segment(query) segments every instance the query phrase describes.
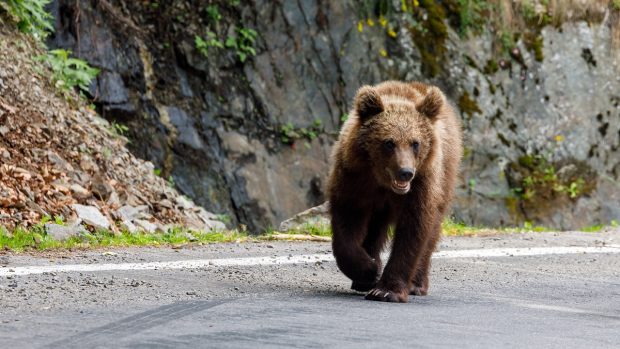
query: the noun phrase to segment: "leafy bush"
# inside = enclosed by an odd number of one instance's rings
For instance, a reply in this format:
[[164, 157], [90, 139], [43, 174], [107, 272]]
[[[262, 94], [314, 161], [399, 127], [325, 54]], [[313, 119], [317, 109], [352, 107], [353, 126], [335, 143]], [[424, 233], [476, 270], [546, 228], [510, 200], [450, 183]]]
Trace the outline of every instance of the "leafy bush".
[[10, 14], [18, 18], [18, 28], [23, 32], [31, 34], [38, 39], [44, 39], [49, 33], [53, 31], [52, 18], [51, 14], [45, 11], [45, 6], [51, 2], [51, 0], [4, 0], [5, 6], [4, 6]]
[[217, 5], [208, 5], [206, 9], [207, 16], [213, 21], [215, 22], [219, 22], [222, 18], [222, 16], [219, 11], [219, 9]]
[[90, 82], [99, 74], [99, 69], [90, 67], [86, 61], [80, 59], [69, 57], [72, 52], [62, 49], [50, 50], [47, 55], [45, 55], [37, 58], [50, 64], [53, 72], [53, 79], [57, 87], [64, 91], [68, 91], [76, 87], [87, 93]]
[[239, 59], [242, 63], [246, 60], [248, 56], [256, 56], [256, 51], [254, 47], [256, 36], [257, 38], [257, 33], [255, 30], [247, 28], [238, 28], [236, 37], [229, 36], [225, 43], [225, 47], [234, 49]]
[[208, 57], [209, 48], [214, 47], [219, 48], [223, 48], [224, 46], [217, 38], [215, 33], [208, 31], [207, 34], [207, 39], [205, 40], [201, 37], [197, 35], [195, 37], [195, 47], [204, 57]]

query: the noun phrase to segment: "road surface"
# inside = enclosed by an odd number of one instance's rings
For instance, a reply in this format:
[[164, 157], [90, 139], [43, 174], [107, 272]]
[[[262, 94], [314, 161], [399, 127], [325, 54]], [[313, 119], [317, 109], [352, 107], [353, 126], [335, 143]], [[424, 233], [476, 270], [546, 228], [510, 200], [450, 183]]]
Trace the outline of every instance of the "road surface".
[[620, 230], [597, 233], [534, 233], [471, 238], [445, 238], [433, 260], [430, 296], [412, 297], [408, 304], [393, 304], [365, 301], [362, 294], [349, 290], [349, 282], [336, 268], [329, 243], [289, 242], [268, 242], [195, 246], [180, 248], [139, 248], [38, 254], [0, 254], [0, 347], [7, 348], [387, 348], [419, 347], [438, 348], [494, 348], [503, 347], [570, 348], [620, 348]]

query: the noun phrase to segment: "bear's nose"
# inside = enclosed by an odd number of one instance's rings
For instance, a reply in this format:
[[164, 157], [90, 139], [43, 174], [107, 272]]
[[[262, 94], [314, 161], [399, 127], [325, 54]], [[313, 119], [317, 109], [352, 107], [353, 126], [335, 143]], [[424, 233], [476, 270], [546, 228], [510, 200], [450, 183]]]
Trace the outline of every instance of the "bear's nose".
[[415, 170], [411, 168], [401, 168], [398, 174], [399, 180], [404, 181], [408, 181], [412, 179], [414, 175]]

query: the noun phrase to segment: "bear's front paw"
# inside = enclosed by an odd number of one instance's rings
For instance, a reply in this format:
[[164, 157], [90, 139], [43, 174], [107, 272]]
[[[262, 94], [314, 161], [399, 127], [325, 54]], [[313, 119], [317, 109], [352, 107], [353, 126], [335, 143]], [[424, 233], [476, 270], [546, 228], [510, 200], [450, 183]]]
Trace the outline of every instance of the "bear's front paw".
[[390, 290], [379, 288], [373, 288], [365, 297], [364, 299], [378, 301], [391, 302], [408, 303], [408, 292], [398, 292]]

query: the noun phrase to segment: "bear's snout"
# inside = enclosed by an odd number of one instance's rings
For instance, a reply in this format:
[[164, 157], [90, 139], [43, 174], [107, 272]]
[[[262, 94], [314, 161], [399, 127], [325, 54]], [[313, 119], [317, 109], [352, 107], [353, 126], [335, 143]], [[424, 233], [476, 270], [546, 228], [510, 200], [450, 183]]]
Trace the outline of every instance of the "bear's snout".
[[399, 180], [404, 182], [405, 181], [409, 182], [412, 178], [413, 179], [415, 173], [415, 169], [407, 167], [406, 167], [399, 169], [398, 176]]

